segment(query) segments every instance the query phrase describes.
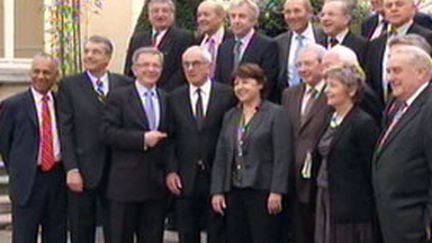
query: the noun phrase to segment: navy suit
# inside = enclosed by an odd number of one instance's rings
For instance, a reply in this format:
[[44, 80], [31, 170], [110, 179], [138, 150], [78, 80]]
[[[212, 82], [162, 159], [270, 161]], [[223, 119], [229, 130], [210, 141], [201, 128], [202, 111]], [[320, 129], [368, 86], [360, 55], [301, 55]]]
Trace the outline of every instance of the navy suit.
[[39, 151], [40, 133], [40, 129], [35, 102], [32, 92], [29, 90], [18, 94], [4, 101], [0, 106], [0, 153], [2, 154], [9, 176], [10, 195], [12, 203], [13, 236], [14, 242], [23, 243], [36, 242], [36, 238], [38, 233], [38, 226], [42, 224], [42, 237], [44, 243], [48, 242], [57, 243], [66, 242], [66, 195], [64, 171], [58, 162], [53, 169], [47, 172], [42, 172], [37, 163]]

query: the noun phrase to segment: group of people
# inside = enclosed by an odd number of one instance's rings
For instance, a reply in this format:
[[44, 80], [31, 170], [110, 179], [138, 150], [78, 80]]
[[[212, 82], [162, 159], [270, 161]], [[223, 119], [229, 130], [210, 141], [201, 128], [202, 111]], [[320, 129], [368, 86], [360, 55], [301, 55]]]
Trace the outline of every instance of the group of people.
[[[151, 30], [132, 36], [126, 58], [124, 76], [108, 71], [114, 45], [106, 37], [95, 35], [84, 42], [83, 55], [84, 72], [65, 77], [59, 82], [58, 93], [52, 90], [59, 76], [57, 60], [43, 52], [33, 58], [30, 75], [31, 85], [28, 90], [4, 100], [0, 105], [0, 151], [10, 178], [10, 195], [12, 203], [13, 243], [36, 243], [39, 231], [43, 243], [67, 242], [67, 230], [73, 243], [94, 243], [96, 224], [102, 223], [105, 243], [163, 242], [164, 221], [169, 205], [173, 204], [180, 243], [200, 242], [200, 232], [205, 229], [209, 243], [239, 242], [350, 243], [411, 243], [424, 242], [431, 237], [432, 143], [432, 99], [431, 95], [432, 65], [431, 53], [432, 31], [422, 26], [432, 28], [431, 17], [417, 12], [413, 0], [395, 0], [373, 1], [374, 14], [362, 24], [362, 37], [349, 31], [354, 3], [344, 0], [325, 0], [320, 15], [320, 27], [312, 24], [313, 11], [309, 0], [287, 0], [282, 9], [289, 30], [272, 39], [256, 31], [260, 7], [252, 0], [231, 0], [227, 11], [218, 1], [204, 0], [197, 8], [198, 38], [174, 26], [175, 4], [170, 0], [150, 0], [147, 4]], [[228, 15], [229, 29], [223, 26]]]

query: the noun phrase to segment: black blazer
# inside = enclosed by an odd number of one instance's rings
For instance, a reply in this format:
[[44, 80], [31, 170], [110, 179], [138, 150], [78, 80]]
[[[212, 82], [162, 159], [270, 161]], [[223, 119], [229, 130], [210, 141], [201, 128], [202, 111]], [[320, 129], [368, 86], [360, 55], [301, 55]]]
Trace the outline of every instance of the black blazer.
[[[185, 80], [182, 69], [181, 62], [182, 54], [188, 47], [192, 45], [194, 38], [192, 34], [174, 26], [167, 30], [167, 31], [160, 43], [158, 48], [164, 55], [164, 60], [162, 73], [157, 86], [168, 92], [185, 83]], [[124, 74], [134, 78], [132, 70], [132, 59], [134, 51], [141, 47], [145, 47], [152, 46], [151, 35], [151, 30], [150, 30], [131, 37], [126, 56]]]
[[381, 150], [377, 149], [374, 155], [372, 167], [372, 179], [381, 229], [385, 242], [399, 243], [414, 242], [426, 242], [426, 226], [432, 222], [432, 198], [430, 193], [432, 189], [431, 174], [432, 162], [432, 103], [431, 94], [432, 90], [430, 84], [415, 100], [409, 107], [389, 134]]
[[167, 173], [176, 172], [181, 176], [183, 186], [182, 195], [187, 196], [193, 193], [195, 179], [198, 169], [198, 161], [202, 160], [209, 173], [211, 172], [217, 141], [222, 124], [223, 117], [226, 111], [233, 107], [235, 103], [235, 98], [231, 87], [220, 83], [212, 82], [209, 101], [203, 127], [198, 129], [193, 113], [189, 93], [189, 86], [187, 85], [179, 88], [171, 93], [168, 99], [168, 106], [170, 114], [170, 121], [172, 132], [169, 136], [173, 142], [174, 148], [172, 156], [168, 163]]
[[[387, 37], [386, 35], [373, 40], [369, 45], [367, 56], [366, 69], [367, 77], [367, 81], [370, 86], [375, 92], [378, 96], [382, 104], [384, 104], [384, 97], [382, 85], [382, 79], [383, 69], [382, 65], [385, 48], [387, 41]], [[414, 23], [410, 27], [407, 32], [409, 34], [413, 33], [422, 36], [426, 39], [429, 44], [432, 44], [432, 32]]]
[[[363, 21], [361, 25], [361, 35], [366, 38], [369, 39], [371, 38], [375, 29], [378, 24], [378, 14], [373, 14]], [[414, 22], [425, 28], [432, 30], [432, 17], [428, 14], [419, 12], [415, 14], [414, 18]]]
[[[339, 222], [348, 221], [364, 221], [371, 220], [374, 212], [374, 204], [371, 180], [371, 163], [375, 144], [379, 134], [379, 130], [373, 118], [359, 108], [354, 107], [346, 116], [337, 131], [330, 146], [330, 150], [327, 163], [330, 199], [330, 211], [333, 218]], [[322, 159], [316, 150], [314, 154], [313, 172], [313, 177], [316, 179]], [[323, 131], [323, 135], [331, 120], [327, 119], [327, 125]], [[331, 114], [327, 117], [330, 118]]]
[[9, 192], [12, 202], [22, 206], [26, 205], [30, 197], [34, 183], [37, 170], [37, 161], [39, 150], [40, 130], [34, 98], [30, 90], [27, 90], [3, 101], [0, 105], [0, 153], [6, 166], [7, 171], [9, 175]]
[[[255, 32], [250, 41], [248, 46], [245, 50], [242, 58], [241, 63], [254, 63], [259, 65], [264, 71], [267, 78], [267, 81], [264, 93], [264, 97], [272, 99], [274, 93], [274, 87], [277, 80], [278, 72], [278, 46], [273, 40], [259, 33]], [[234, 56], [233, 51], [235, 43], [235, 39], [231, 38], [221, 44], [218, 51], [218, 58], [215, 71], [215, 80], [227, 84], [231, 85], [233, 79], [232, 75], [234, 70], [233, 71], [234, 64], [233, 66]]]
[[[362, 67], [364, 67], [365, 61], [365, 55], [368, 48], [368, 41], [364, 37], [355, 34], [350, 31], [348, 33], [340, 44], [345, 46], [351, 49], [355, 52]], [[325, 38], [325, 46], [329, 45], [328, 44], [329, 38]]]
[[[110, 93], [107, 99], [107, 104], [103, 114], [103, 122], [100, 130], [104, 141], [112, 150], [111, 169], [108, 176], [107, 197], [112, 200], [126, 202], [144, 201], [150, 199], [158, 199], [164, 197], [167, 193], [164, 182], [164, 172], [163, 167], [167, 157], [167, 140], [162, 140], [159, 144], [154, 147], [145, 149], [144, 142], [144, 133], [150, 130], [146, 114], [137, 90], [135, 86], [131, 86], [116, 90]], [[166, 101], [166, 94], [161, 90], [157, 90], [160, 108], [160, 119], [158, 130], [164, 132], [168, 132], [168, 123]]]
[[[293, 34], [293, 31], [289, 30], [275, 37], [275, 40], [278, 45], [279, 51], [280, 52], [279, 57], [279, 71], [277, 85], [277, 90], [279, 97], [280, 97], [284, 89], [288, 87], [287, 80], [288, 79], [287, 72], [287, 68], [289, 56], [291, 51], [292, 51], [290, 46]], [[316, 43], [325, 46], [326, 41], [326, 37], [322, 29], [313, 26], [313, 30]]]
[[[280, 106], [264, 100], [257, 112], [250, 122], [248, 138], [244, 145], [243, 151], [245, 158], [245, 173], [243, 183], [249, 188], [271, 192], [285, 194], [288, 190], [289, 169], [293, 159], [293, 151], [292, 128], [286, 113], [284, 109]], [[232, 172], [234, 157], [234, 149], [236, 145], [236, 135], [242, 111], [239, 107], [234, 107], [225, 114], [222, 129], [219, 138], [214, 162], [212, 171], [211, 194], [222, 194], [231, 191]]]
[[[102, 121], [102, 112], [105, 105], [98, 98], [90, 79], [85, 72], [77, 75], [68, 76], [60, 82], [58, 96], [60, 135], [62, 154], [62, 158], [66, 171], [76, 168], [78, 168], [83, 178], [85, 188], [95, 188], [99, 186], [108, 168], [108, 164], [109, 152], [103, 142], [98, 131]], [[109, 92], [123, 86], [127, 86], [133, 83], [131, 79], [127, 77], [109, 72]]]

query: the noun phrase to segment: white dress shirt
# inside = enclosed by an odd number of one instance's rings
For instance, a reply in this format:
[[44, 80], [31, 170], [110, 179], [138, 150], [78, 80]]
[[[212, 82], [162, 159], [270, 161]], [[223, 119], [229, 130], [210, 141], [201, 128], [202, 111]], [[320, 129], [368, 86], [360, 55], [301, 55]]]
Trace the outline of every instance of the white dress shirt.
[[191, 84], [189, 86], [189, 97], [191, 102], [191, 106], [194, 116], [196, 115], [196, 105], [198, 98], [197, 89], [199, 88], [201, 91], [201, 95], [203, 107], [203, 114], [206, 115], [210, 96], [211, 88], [211, 82], [208, 78], [200, 88]]

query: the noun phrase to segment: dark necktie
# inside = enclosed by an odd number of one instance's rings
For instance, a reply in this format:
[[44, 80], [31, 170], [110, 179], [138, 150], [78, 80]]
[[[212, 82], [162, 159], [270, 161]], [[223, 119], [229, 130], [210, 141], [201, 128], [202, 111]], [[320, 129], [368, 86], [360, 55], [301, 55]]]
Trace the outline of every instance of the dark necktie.
[[201, 93], [202, 91], [199, 87], [196, 91], [197, 95], [197, 100], [195, 106], [195, 117], [197, 124], [198, 128], [201, 129], [203, 124], [204, 118], [203, 103], [202, 99], [202, 95]]
[[383, 36], [387, 33], [388, 29], [387, 31], [388, 27], [388, 22], [386, 20], [382, 20], [382, 27], [381, 31], [380, 36]]
[[318, 92], [316, 88], [315, 87], [311, 87], [307, 92], [308, 96], [309, 96], [308, 100], [307, 100], [303, 111], [301, 115], [301, 124], [302, 124], [306, 121], [306, 117], [307, 117], [310, 111], [317, 96]]
[[161, 32], [156, 31], [152, 33], [152, 46], [156, 48], [158, 47], [157, 38], [160, 33]]
[[98, 98], [101, 102], [105, 102], [106, 96], [105, 94], [102, 80], [98, 79], [96, 82], [96, 90], [95, 90], [98, 96]]
[[42, 138], [41, 145], [42, 146], [40, 149], [41, 153], [40, 157], [41, 161], [41, 169], [44, 171], [49, 171], [53, 167], [55, 162], [54, 155], [53, 137], [52, 130], [52, 125], [51, 114], [49, 106], [49, 101], [50, 99], [48, 95], [44, 95], [42, 99], [42, 133], [41, 140]]
[[233, 49], [234, 55], [234, 71], [238, 67], [241, 60], [241, 51], [242, 43], [240, 39], [236, 39], [235, 41], [234, 50]]
[[333, 38], [330, 38], [330, 43], [329, 41], [330, 45], [330, 49], [331, 48], [337, 45], [338, 43], [339, 45], [339, 41], [335, 38], [331, 37]]
[[405, 101], [395, 101], [395, 102], [389, 110], [387, 114], [387, 115], [391, 120], [388, 124], [388, 125], [385, 129], [382, 136], [381, 137], [378, 142], [378, 149], [380, 150], [387, 140], [390, 133], [392, 131], [403, 115], [408, 105]]

